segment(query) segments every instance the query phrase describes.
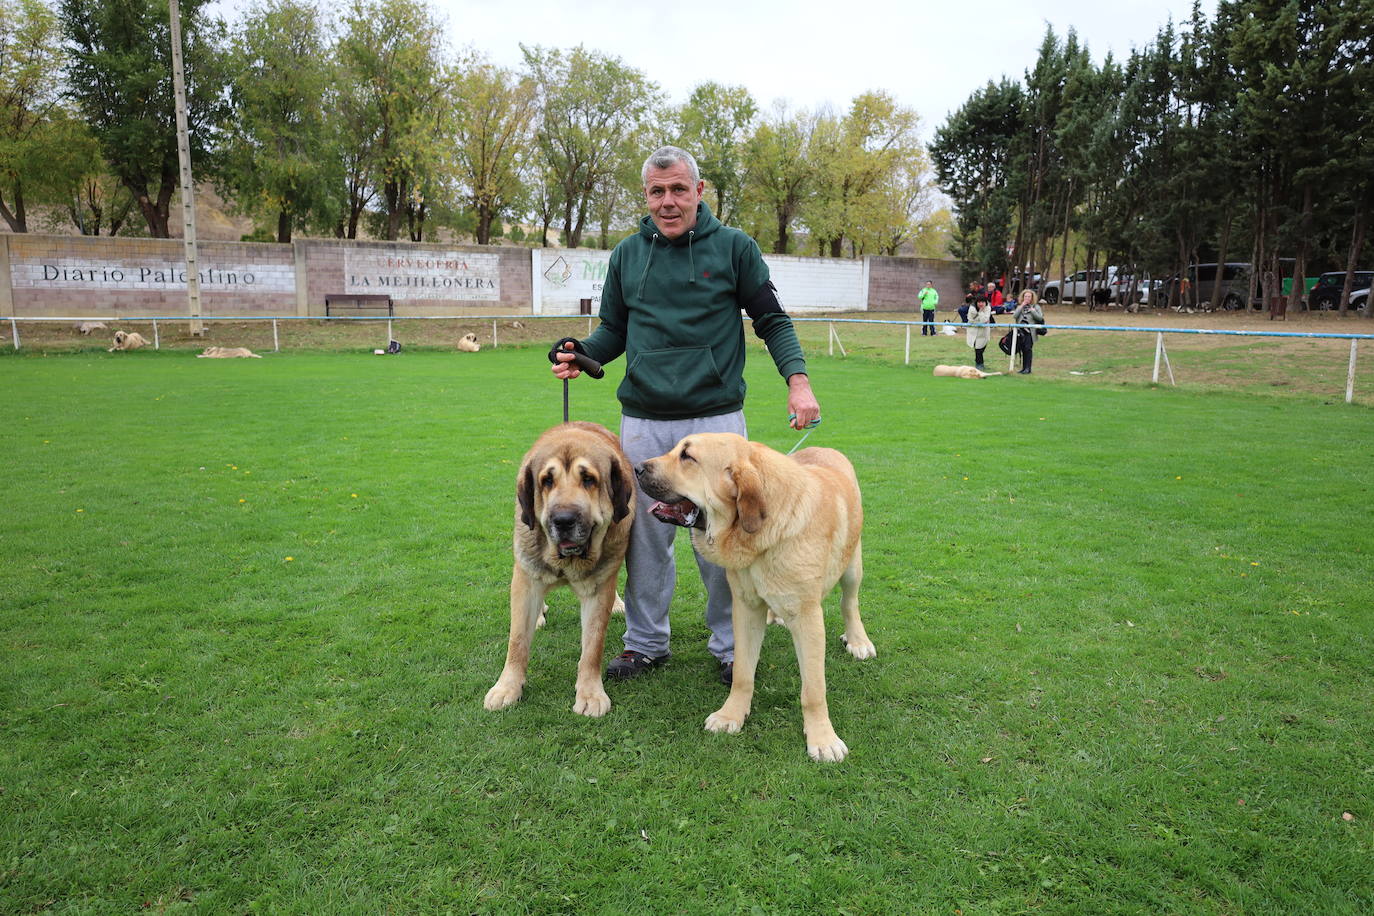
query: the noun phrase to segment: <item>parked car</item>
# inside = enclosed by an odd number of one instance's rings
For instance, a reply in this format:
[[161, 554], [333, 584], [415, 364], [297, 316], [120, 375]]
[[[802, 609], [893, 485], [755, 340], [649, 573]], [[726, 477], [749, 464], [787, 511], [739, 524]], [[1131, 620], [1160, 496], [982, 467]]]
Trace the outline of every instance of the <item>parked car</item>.
[[1350, 311], [1367, 311], [1370, 306], [1370, 287], [1364, 289], [1352, 291], [1349, 307]]
[[[1245, 302], [1250, 294], [1250, 264], [1245, 261], [1227, 261], [1226, 264], [1191, 264], [1187, 273], [1190, 287], [1183, 301], [1179, 301], [1179, 285], [1177, 276], [1168, 281], [1169, 308], [1177, 309], [1188, 308], [1207, 309], [1212, 305], [1212, 294], [1218, 285], [1222, 289], [1218, 301], [1222, 309], [1232, 310], [1245, 308]], [[1293, 258], [1279, 258], [1279, 273], [1284, 276], [1293, 276]], [[1253, 297], [1250, 301], [1251, 308], [1264, 309], [1264, 303], [1260, 298], [1263, 293], [1257, 286]]]
[[[1148, 278], [1142, 277], [1138, 279], [1114, 266], [1109, 266], [1105, 272], [1098, 270], [1081, 270], [1066, 278], [1046, 282], [1041, 290], [1041, 296], [1048, 304], [1055, 304], [1061, 301], [1076, 302], [1087, 302], [1090, 296], [1099, 304], [1115, 301], [1147, 303], [1152, 285]], [[1131, 287], [1135, 286], [1135, 294], [1131, 294]]]
[[[1308, 308], [1314, 310], [1339, 309], [1339, 299], [1344, 288], [1346, 272], [1343, 270], [1324, 273], [1320, 275], [1316, 283], [1308, 293]], [[1355, 291], [1368, 289], [1374, 281], [1374, 270], [1356, 270], [1354, 274], [1352, 289], [1352, 300]]]

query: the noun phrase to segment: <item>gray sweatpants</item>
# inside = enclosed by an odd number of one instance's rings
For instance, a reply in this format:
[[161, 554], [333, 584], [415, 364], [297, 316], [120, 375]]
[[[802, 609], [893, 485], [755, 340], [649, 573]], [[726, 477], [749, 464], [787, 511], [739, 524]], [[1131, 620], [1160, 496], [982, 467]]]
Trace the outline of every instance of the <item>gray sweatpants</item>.
[[[636, 519], [632, 528], [626, 563], [627, 574], [624, 596], [626, 622], [625, 647], [658, 658], [670, 652], [669, 610], [676, 582], [674, 538], [682, 528], [656, 520], [648, 510], [653, 501], [641, 493], [636, 498]], [[699, 432], [732, 432], [747, 437], [744, 413], [740, 412], [696, 419], [661, 421], [622, 416], [620, 432], [623, 450], [634, 465], [670, 451], [682, 437]], [[696, 562], [707, 592], [706, 624], [711, 631], [708, 650], [720, 661], [733, 661], [732, 599], [724, 569], [703, 559], [698, 552]]]

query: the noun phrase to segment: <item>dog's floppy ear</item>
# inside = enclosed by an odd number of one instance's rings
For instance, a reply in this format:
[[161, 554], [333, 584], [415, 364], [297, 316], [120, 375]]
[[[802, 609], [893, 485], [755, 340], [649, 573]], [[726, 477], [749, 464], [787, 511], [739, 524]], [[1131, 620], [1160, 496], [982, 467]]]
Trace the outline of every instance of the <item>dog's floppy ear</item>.
[[761, 477], [752, 463], [744, 461], [728, 468], [736, 487], [736, 512], [741, 526], [745, 532], [752, 534], [759, 530], [766, 515], [766, 509], [763, 503], [763, 491]]
[[633, 495], [633, 473], [627, 473], [626, 461], [618, 455], [612, 455], [610, 466], [610, 488], [613, 507], [613, 522], [618, 522], [625, 518], [630, 512], [630, 502]]
[[528, 462], [523, 469], [517, 483], [517, 497], [520, 508], [520, 515], [522, 523], [528, 528], [535, 529], [539, 527], [534, 505], [534, 490], [535, 484], [534, 477], [533, 462]]

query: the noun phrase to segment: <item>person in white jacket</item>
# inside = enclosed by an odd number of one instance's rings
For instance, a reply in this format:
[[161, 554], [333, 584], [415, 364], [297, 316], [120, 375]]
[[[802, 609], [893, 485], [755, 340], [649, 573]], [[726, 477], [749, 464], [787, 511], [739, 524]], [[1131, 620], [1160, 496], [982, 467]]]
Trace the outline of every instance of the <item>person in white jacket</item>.
[[986, 326], [976, 326], [990, 324], [993, 320], [990, 302], [986, 296], [980, 294], [975, 300], [973, 309], [968, 313], [968, 321], [969, 325], [966, 329], [966, 343], [975, 352], [975, 366], [980, 370], [984, 369], [984, 352], [991, 337], [991, 328]]

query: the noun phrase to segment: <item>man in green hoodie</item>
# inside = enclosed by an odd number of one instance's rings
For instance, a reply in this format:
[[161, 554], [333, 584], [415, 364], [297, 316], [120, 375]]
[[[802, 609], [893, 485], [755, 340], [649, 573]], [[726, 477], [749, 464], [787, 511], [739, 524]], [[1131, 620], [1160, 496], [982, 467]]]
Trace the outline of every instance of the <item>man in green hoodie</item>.
[[[802, 429], [820, 419], [820, 408], [810, 386], [804, 357], [791, 320], [782, 309], [757, 243], [742, 231], [722, 225], [702, 200], [704, 184], [693, 156], [677, 147], [661, 147], [649, 156], [641, 170], [649, 214], [642, 219], [639, 232], [618, 244], [611, 255], [601, 298], [599, 327], [585, 340], [564, 340], [550, 354], [557, 378], [574, 378], [581, 373], [571, 361], [575, 350], [603, 363], [625, 354], [628, 368], [616, 394], [622, 405], [621, 440], [626, 455], [635, 465], [669, 451], [683, 436], [703, 432], [731, 432], [748, 437], [743, 413], [745, 340], [740, 311], [746, 312], [788, 386], [787, 407], [792, 427]], [[625, 651], [608, 665], [607, 676], [627, 680], [659, 666], [670, 657], [669, 609], [675, 585], [674, 528], [653, 516], [649, 501], [640, 499], [627, 557]], [[719, 660], [721, 681], [731, 683], [734, 649], [730, 593], [724, 570], [697, 556], [696, 561], [707, 591], [708, 650]]]

